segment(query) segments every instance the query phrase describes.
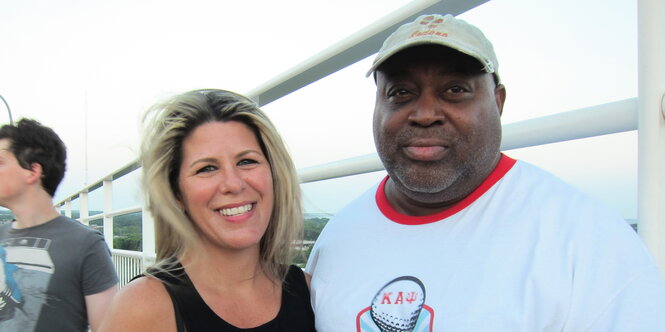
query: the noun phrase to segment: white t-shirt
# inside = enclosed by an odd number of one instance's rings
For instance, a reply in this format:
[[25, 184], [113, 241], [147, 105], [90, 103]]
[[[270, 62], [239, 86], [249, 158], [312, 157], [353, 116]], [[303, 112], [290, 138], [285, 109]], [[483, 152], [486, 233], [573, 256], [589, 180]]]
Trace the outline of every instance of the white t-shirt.
[[479, 188], [461, 202], [438, 214], [420, 217], [403, 216], [390, 206], [383, 191], [386, 179], [347, 206], [330, 221], [318, 239], [308, 261], [306, 271], [312, 275], [312, 300], [318, 332], [343, 331], [665, 331], [665, 285], [656, 265], [635, 233], [622, 218], [553, 176], [532, 165], [503, 156], [498, 166]]

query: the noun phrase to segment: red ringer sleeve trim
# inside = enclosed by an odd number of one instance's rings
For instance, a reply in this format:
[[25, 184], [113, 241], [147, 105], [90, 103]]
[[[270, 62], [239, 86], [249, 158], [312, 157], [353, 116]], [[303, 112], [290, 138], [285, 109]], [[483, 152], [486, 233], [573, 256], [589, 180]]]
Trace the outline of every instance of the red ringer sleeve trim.
[[509, 171], [517, 161], [502, 154], [500, 161], [495, 168], [479, 187], [472, 192], [464, 199], [446, 209], [436, 214], [424, 216], [411, 216], [402, 214], [395, 210], [389, 203], [385, 194], [385, 185], [389, 177], [387, 175], [380, 184], [375, 195], [377, 205], [380, 211], [389, 219], [397, 223], [407, 225], [420, 225], [435, 222], [444, 219], [453, 215], [467, 207], [485, 193]]

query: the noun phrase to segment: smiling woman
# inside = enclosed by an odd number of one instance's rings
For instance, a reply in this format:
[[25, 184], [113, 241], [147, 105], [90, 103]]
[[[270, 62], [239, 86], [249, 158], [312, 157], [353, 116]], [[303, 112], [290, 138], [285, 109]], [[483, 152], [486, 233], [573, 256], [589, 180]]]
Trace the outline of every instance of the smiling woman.
[[293, 164], [280, 137], [270, 121], [252, 101], [238, 94], [221, 90], [198, 90], [186, 93], [151, 108], [146, 114], [147, 125], [142, 145], [143, 187], [155, 222], [158, 263], [124, 288], [118, 296], [103, 326], [103, 331], [235, 331], [240, 328], [255, 331], [314, 331], [313, 317], [305, 275], [300, 268], [288, 265], [293, 257], [292, 242], [302, 239], [302, 215], [299, 188]]
[[211, 122], [199, 126], [184, 140], [182, 165], [178, 179], [178, 190], [183, 209], [186, 211], [200, 233], [202, 246], [217, 246], [229, 251], [245, 249], [259, 253], [259, 242], [267, 227], [273, 207], [273, 186], [270, 166], [253, 132], [245, 124], [238, 122]]

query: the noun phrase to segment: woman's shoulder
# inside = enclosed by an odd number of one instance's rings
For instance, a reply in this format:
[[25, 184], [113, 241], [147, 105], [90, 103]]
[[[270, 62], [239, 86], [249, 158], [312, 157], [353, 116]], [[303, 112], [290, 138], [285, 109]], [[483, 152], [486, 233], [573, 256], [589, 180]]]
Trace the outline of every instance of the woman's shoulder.
[[175, 331], [175, 316], [172, 301], [162, 281], [150, 276], [143, 276], [135, 279], [121, 289], [115, 297], [111, 305], [111, 307], [102, 325], [101, 332], [113, 331]]
[[[129, 283], [124, 287], [122, 289], [120, 293], [125, 294], [130, 297], [141, 295], [148, 296], [155, 296], [165, 298], [170, 298], [168, 293], [164, 285], [162, 280], [150, 275], [143, 275], [137, 278], [136, 278]], [[142, 300], [149, 301], [154, 301], [150, 298], [146, 298]]]

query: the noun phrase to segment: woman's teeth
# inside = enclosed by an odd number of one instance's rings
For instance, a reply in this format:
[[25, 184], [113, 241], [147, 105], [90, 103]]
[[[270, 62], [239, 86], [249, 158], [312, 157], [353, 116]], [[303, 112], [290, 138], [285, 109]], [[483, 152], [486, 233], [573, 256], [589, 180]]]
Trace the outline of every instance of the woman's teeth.
[[231, 208], [220, 209], [220, 213], [224, 216], [232, 216], [242, 214], [247, 212], [251, 210], [252, 206], [252, 204], [247, 204], [247, 205]]

